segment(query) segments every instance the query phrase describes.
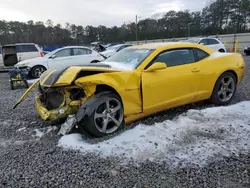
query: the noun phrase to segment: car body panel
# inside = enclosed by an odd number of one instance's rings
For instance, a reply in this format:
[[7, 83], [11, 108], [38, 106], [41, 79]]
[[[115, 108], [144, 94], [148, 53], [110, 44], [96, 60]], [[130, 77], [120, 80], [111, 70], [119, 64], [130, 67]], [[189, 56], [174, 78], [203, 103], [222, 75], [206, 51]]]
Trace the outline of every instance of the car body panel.
[[[89, 66], [74, 66], [64, 69], [55, 69], [49, 70], [42, 74], [40, 81], [40, 86], [48, 88], [61, 88], [64, 90], [73, 86], [79, 88], [83, 88], [86, 95], [82, 100], [70, 102], [78, 104], [78, 108], [82, 104], [97, 91], [97, 88], [101, 86], [107, 86], [112, 89], [120, 96], [124, 109], [125, 122], [128, 123], [146, 116], [174, 107], [210, 98], [215, 84], [220, 75], [227, 71], [230, 71], [236, 74], [238, 84], [243, 79], [245, 68], [245, 62], [241, 55], [236, 53], [220, 53], [207, 47], [201, 45], [188, 43], [165, 43], [161, 44], [149, 44], [130, 47], [140, 49], [155, 49], [135, 70], [120, 70], [111, 68], [101, 64], [97, 67]], [[147, 66], [159, 53], [174, 49], [181, 49], [183, 48], [198, 48], [209, 54], [209, 56], [199, 61], [193, 63], [177, 66], [168, 67], [162, 70], [156, 70], [153, 72], [147, 71]], [[75, 112], [75, 105], [60, 106], [60, 108], [48, 111], [44, 107], [37, 99], [37, 110], [41, 117], [46, 120], [52, 120], [63, 116], [58, 114], [61, 107], [66, 110], [65, 115]]]

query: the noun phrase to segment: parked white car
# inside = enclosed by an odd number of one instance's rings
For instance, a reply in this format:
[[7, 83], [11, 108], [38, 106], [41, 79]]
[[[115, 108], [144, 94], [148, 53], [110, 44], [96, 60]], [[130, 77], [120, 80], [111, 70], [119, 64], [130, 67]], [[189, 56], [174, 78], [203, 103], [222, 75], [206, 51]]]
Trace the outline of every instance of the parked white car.
[[76, 65], [83, 65], [91, 63], [96, 63], [104, 60], [104, 58], [97, 52], [90, 49], [86, 47], [80, 46], [68, 46], [70, 47], [66, 47], [58, 49], [57, 49], [47, 54], [43, 57], [36, 58], [23, 61], [22, 61], [15, 65], [17, 67], [22, 69], [26, 69], [31, 75], [34, 78], [39, 78], [41, 74], [49, 68], [61, 68]]
[[115, 46], [108, 47], [106, 51], [100, 52], [101, 54], [107, 58], [113, 55], [117, 52], [125, 48], [132, 46], [131, 44], [119, 44], [117, 45], [113, 45]]
[[16, 44], [11, 44], [3, 45], [0, 50], [0, 69], [2, 70], [6, 70], [10, 69], [14, 67], [14, 65], [23, 60], [25, 60], [38, 57], [43, 57], [44, 55], [44, 54], [41, 49], [37, 44], [31, 43], [18, 43]]
[[209, 38], [211, 37], [200, 38], [196, 37], [198, 38], [190, 38], [186, 40], [184, 40], [184, 42], [188, 42], [195, 43], [199, 44], [204, 45], [213, 49], [220, 52], [226, 52], [226, 48], [224, 44], [217, 38]]

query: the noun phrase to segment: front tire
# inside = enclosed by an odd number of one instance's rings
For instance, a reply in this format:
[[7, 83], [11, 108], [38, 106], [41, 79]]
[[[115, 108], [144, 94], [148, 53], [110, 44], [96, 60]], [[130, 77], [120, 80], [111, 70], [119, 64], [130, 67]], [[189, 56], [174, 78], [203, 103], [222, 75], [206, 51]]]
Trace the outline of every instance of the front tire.
[[120, 130], [124, 127], [124, 112], [122, 103], [119, 96], [117, 94], [110, 92], [102, 92], [98, 94], [96, 98], [91, 105], [92, 106], [87, 106], [87, 108], [91, 108], [91, 114], [85, 117], [78, 123], [80, 132], [85, 135], [85, 132], [89, 133], [91, 136], [96, 137], [101, 137], [109, 135], [114, 133]]
[[225, 50], [224, 49], [220, 49], [219, 52], [224, 53], [225, 53]]
[[41, 74], [46, 71], [46, 68], [44, 66], [38, 65], [36, 66], [34, 66], [31, 70], [31, 74], [32, 78], [36, 78], [34, 79], [39, 78], [40, 78]]
[[225, 72], [219, 77], [215, 85], [213, 92], [209, 101], [216, 105], [226, 105], [230, 103], [232, 99], [235, 94], [237, 86], [237, 83], [236, 78], [234, 74], [230, 72]]

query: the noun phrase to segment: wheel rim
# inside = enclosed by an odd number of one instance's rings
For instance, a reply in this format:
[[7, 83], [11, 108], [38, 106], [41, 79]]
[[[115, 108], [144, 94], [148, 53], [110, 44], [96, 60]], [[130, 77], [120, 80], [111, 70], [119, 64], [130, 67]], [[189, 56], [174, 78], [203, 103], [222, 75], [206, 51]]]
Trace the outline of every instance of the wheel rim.
[[220, 100], [224, 102], [225, 102], [229, 101], [232, 97], [235, 91], [235, 82], [233, 78], [229, 76], [225, 77], [221, 80], [219, 87], [218, 94]]
[[95, 110], [94, 119], [95, 126], [98, 130], [99, 131], [103, 133], [108, 134], [115, 132], [120, 126], [122, 124], [123, 118], [123, 108], [121, 103], [119, 100], [112, 98], [114, 99], [107, 99], [106, 101], [99, 105], [97, 109]]
[[38, 67], [34, 69], [34, 74], [36, 77], [40, 77], [41, 75], [45, 70], [43, 67]]

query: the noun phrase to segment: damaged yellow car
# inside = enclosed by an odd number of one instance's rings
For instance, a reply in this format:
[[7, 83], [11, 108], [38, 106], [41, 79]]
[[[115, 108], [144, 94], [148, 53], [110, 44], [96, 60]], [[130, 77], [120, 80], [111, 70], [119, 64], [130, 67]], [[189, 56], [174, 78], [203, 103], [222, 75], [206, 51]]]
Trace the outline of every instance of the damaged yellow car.
[[244, 60], [240, 54], [232, 53], [221, 53], [201, 45], [188, 43], [154, 43], [130, 47], [119, 52], [101, 63], [91, 64], [88, 66], [73, 66], [65, 68], [48, 70], [42, 74], [40, 80], [33, 84], [26, 92], [18, 102], [16, 106], [20, 103], [32, 88], [38, 85], [39, 93], [36, 97], [36, 107], [39, 114], [44, 120], [55, 120], [64, 118], [70, 115], [74, 115], [76, 122], [75, 126], [82, 132], [86, 132], [95, 137], [101, 137], [115, 132], [121, 128], [125, 124], [157, 112], [186, 104], [208, 99], [213, 103], [217, 105], [224, 105], [230, 103], [235, 93], [237, 86], [243, 78], [245, 69], [245, 64]]

